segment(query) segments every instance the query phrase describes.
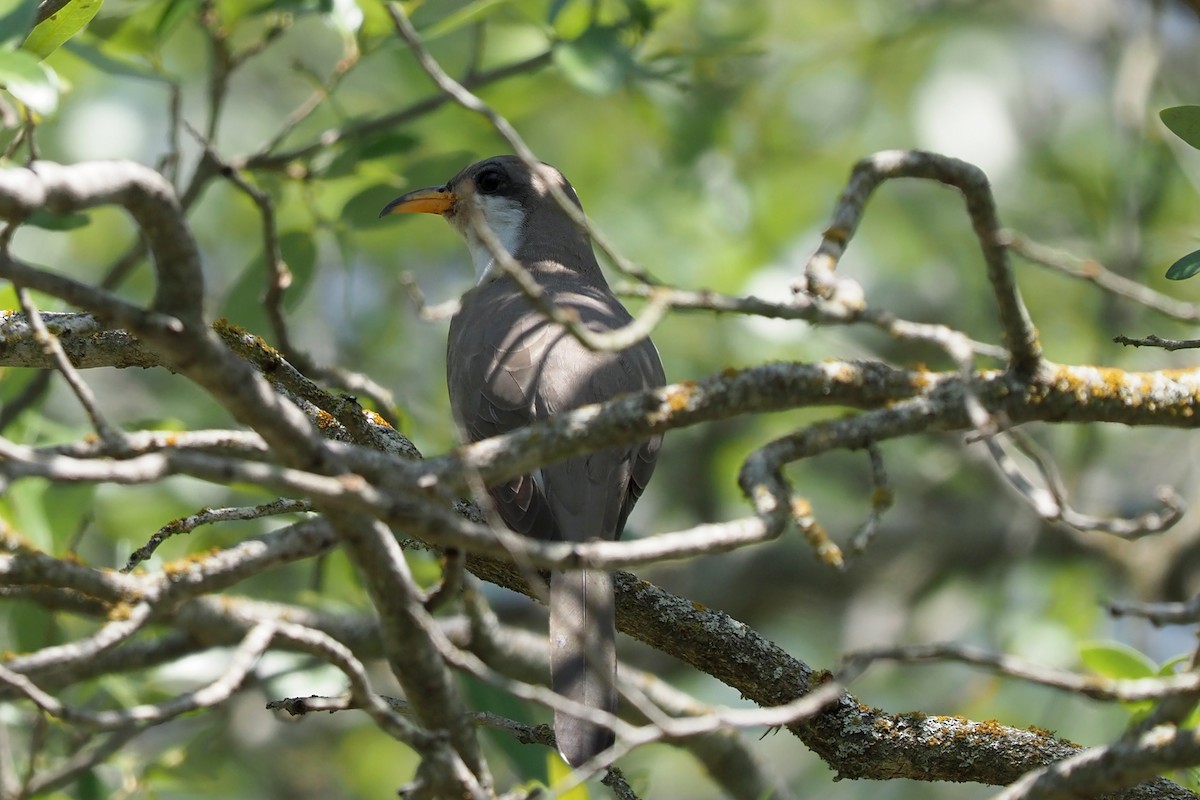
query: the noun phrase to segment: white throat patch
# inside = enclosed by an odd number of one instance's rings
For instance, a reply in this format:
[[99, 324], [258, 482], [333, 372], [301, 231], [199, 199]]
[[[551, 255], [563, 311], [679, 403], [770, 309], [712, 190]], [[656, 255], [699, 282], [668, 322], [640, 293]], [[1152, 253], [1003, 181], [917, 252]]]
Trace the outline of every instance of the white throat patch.
[[[509, 255], [515, 255], [521, 244], [525, 213], [517, 202], [509, 198], [497, 196], [477, 195], [476, 197], [483, 219]], [[494, 256], [487, 246], [480, 238], [472, 226], [468, 223], [463, 231], [476, 272], [477, 284], [481, 284], [495, 275], [496, 266]]]

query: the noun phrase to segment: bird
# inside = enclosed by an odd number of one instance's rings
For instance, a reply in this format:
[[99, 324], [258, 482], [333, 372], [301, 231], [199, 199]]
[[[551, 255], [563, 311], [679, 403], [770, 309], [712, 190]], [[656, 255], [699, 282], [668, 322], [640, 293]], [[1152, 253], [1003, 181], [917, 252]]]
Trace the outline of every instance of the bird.
[[[568, 410], [665, 384], [665, 374], [658, 351], [648, 336], [624, 350], [592, 350], [534, 306], [512, 275], [498, 263], [480, 224], [492, 231], [491, 246], [500, 245], [537, 282], [545, 302], [576, 315], [581, 324], [600, 333], [628, 326], [633, 317], [611, 290], [594, 255], [589, 234], [564, 211], [549, 190], [553, 184], [583, 213], [577, 193], [560, 171], [548, 165], [505, 154], [473, 163], [442, 185], [411, 191], [390, 202], [379, 214], [438, 213], [465, 239], [475, 270], [476, 284], [464, 294], [450, 324], [447, 345], [447, 384], [452, 413], [467, 438], [473, 442], [512, 431]], [[615, 446], [548, 465], [487, 490], [502, 522], [517, 533], [544, 540], [574, 542], [618, 539], [654, 471], [663, 437], [657, 436], [636, 444]], [[615, 713], [617, 707], [614, 585], [611, 573], [600, 569], [551, 570], [549, 596], [551, 689], [590, 708]], [[616, 738], [610, 729], [556, 709], [553, 723], [560, 756], [575, 768], [610, 747]]]

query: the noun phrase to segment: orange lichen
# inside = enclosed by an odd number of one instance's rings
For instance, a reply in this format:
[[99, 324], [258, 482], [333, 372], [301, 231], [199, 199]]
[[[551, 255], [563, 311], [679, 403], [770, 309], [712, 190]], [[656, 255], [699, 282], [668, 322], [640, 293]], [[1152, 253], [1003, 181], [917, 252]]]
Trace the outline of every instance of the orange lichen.
[[377, 425], [384, 426], [389, 428], [393, 427], [388, 421], [376, 412], [372, 410], [366, 409], [364, 413], [370, 423]]
[[1056, 734], [1053, 731], [1045, 729], [1035, 725], [1029, 725], [1024, 729], [1037, 735], [1049, 738], [1057, 738]]
[[118, 602], [108, 611], [108, 619], [111, 621], [121, 621], [129, 619], [133, 609], [132, 605], [126, 602]]
[[667, 393], [666, 400], [668, 406], [672, 412], [681, 412], [687, 408], [696, 387], [695, 381], [683, 381], [669, 388]]
[[220, 548], [214, 547], [204, 551], [190, 554], [170, 562], [163, 565], [163, 572], [169, 576], [177, 575], [189, 572], [192, 568], [202, 564], [211, 557], [216, 555], [222, 552]]

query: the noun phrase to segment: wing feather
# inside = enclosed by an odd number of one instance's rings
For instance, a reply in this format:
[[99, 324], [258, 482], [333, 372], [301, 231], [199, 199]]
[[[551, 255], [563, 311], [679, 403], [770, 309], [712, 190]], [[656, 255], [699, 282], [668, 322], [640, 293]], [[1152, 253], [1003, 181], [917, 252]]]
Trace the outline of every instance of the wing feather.
[[[590, 351], [535, 310], [508, 278], [502, 278], [475, 288], [463, 297], [460, 313], [453, 319], [448, 344], [448, 380], [453, 411], [471, 442], [505, 433], [552, 414], [664, 383], [662, 366], [653, 344], [646, 340], [620, 353]], [[578, 540], [619, 537], [628, 516], [653, 472], [661, 437], [638, 446], [610, 448], [544, 467], [538, 480], [530, 474], [488, 489], [502, 518], [514, 531], [539, 538]], [[544, 288], [557, 305], [572, 307], [584, 323], [598, 330], [613, 330], [630, 322], [630, 315], [609, 292], [547, 282]]]

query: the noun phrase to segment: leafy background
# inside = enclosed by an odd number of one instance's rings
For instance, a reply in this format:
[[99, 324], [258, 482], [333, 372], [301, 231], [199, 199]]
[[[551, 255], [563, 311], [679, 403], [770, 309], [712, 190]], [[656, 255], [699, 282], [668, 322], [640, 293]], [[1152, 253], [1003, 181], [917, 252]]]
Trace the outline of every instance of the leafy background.
[[[876, 150], [920, 146], [979, 163], [994, 182], [1003, 221], [1024, 235], [1186, 299], [1196, 298], [1197, 284], [1167, 284], [1165, 267], [1195, 245], [1200, 157], [1164, 130], [1157, 109], [1196, 101], [1198, 19], [1182, 5], [1121, 0], [987, 3], [952, 2], [721, 0], [453, 0], [405, 4], [439, 61], [455, 76], [549, 53], [547, 63], [479, 90], [542, 156], [571, 178], [593, 220], [630, 257], [670, 284], [786, 298], [855, 160]], [[453, 445], [443, 375], [445, 324], [421, 321], [400, 278], [410, 272], [432, 302], [452, 298], [471, 283], [469, 262], [458, 238], [434, 218], [377, 220], [378, 209], [404, 190], [442, 182], [469, 161], [508, 149], [485, 121], [447, 104], [404, 125], [319, 146], [321, 136], [435, 95], [377, 2], [136, 0], [67, 4], [91, 23], [57, 50], [51, 31], [29, 38], [32, 3], [0, 2], [0, 79], [8, 89], [7, 141], [19, 135], [22, 102], [35, 119], [39, 157], [64, 162], [123, 157], [153, 164], [177, 154], [181, 184], [198, 164], [205, 142], [232, 163], [268, 148], [298, 157], [265, 161], [249, 178], [275, 200], [285, 259], [296, 277], [286, 303], [293, 339], [318, 362], [361, 370], [393, 390], [405, 432], [429, 455]], [[950, 436], [929, 436], [882, 447], [898, 500], [870, 548], [841, 574], [821, 565], [796, 535], [749, 551], [647, 568], [642, 577], [750, 623], [817, 668], [835, 666], [842, 652], [871, 645], [956, 639], [1050, 664], [1124, 675], [1146, 674], [1193, 645], [1191, 634], [1108, 617], [1107, 599], [1184, 599], [1195, 592], [1200, 533], [1193, 513], [1163, 537], [1131, 544], [1045, 526], [1003, 486], [981, 451]], [[90, 775], [62, 797], [379, 797], [410, 777], [416, 761], [351, 713], [292, 722], [262, 711], [266, 698], [339, 691], [337, 676], [298, 657], [271, 655], [260, 669], [261, 683], [219, 712], [176, 721]], [[865, 287], [868, 301], [906, 318], [951, 325], [987, 341], [998, 335], [981, 261], [958, 196], [915, 182], [884, 187], [841, 266]], [[265, 496], [175, 478], [159, 488], [55, 487], [27, 479], [0, 498], [0, 514], [39, 547], [115, 568], [160, 525], [203, 506], [263, 502]], [[948, 666], [875, 667], [851, 688], [872, 705], [1046, 727], [1085, 745], [1116, 736], [1132, 712]], [[862, 357], [946, 367], [938, 351], [889, 341], [877, 332], [679, 312], [654, 334], [672, 380], [765, 361]], [[672, 434], [628, 535], [650, 534], [745, 513], [733, 476], [751, 448], [826, 414], [826, 410], [741, 419]], [[1080, 509], [1125, 516], [1151, 509], [1158, 484], [1196, 495], [1191, 441], [1175, 433], [1041, 425], [1031, 432], [1054, 453]], [[1021, 264], [1018, 277], [1051, 360], [1145, 368], [1190, 365], [1192, 355], [1118, 349], [1116, 333], [1188, 336], [1190, 329], [1040, 267]], [[252, 203], [228, 182], [212, 182], [189, 215], [204, 253], [210, 312], [264, 335], [262, 228]], [[113, 421], [169, 429], [229, 425], [224, 413], [167, 372], [88, 372]], [[20, 256], [96, 282], [133, 242], [134, 228], [117, 211], [98, 209], [71, 232], [23, 227], [13, 245]], [[839, 782], [791, 736], [767, 734], [755, 748], [799, 797], [974, 798], [992, 794], [981, 786]], [[866, 517], [871, 489], [864, 455], [843, 453], [791, 468], [791, 477], [835, 537], [845, 542]], [[279, 570], [248, 587], [259, 596], [342, 610], [368, 607], [349, 567], [336, 553], [320, 563]], [[705, 798], [715, 792], [684, 753], [655, 745], [628, 757], [625, 770], [648, 796]], [[134, 678], [116, 677], [71, 690], [73, 702], [107, 705], [193, 686], [220, 665], [215, 656]], [[79, 621], [11, 603], [0, 609], [0, 649], [26, 651], [78, 632]], [[62, 388], [3, 432], [31, 444], [75, 439], [87, 431], [86, 420]], [[730, 689], [626, 640], [628, 659], [713, 702], [738, 703]], [[212, 115], [213, 29], [237, 52], [270, 43], [230, 74], [219, 118]], [[236, 541], [261, 527], [258, 522], [205, 528], [162, 548], [161, 559]], [[488, 747], [505, 752], [512, 782], [545, 777], [545, 755], [491, 736]], [[287, 118], [350, 56], [353, 65], [314, 114], [290, 129]], [[497, 590], [489, 595], [504, 618], [543, 624], [527, 602]], [[537, 717], [484, 687], [471, 687], [478, 704], [515, 716]], [[11, 401], [35, 376], [13, 368], [0, 373], [0, 405]], [[146, 300], [153, 280], [143, 264], [120, 287], [125, 296]], [[0, 286], [0, 307], [16, 307], [10, 288]], [[412, 556], [430, 581], [436, 565]]]

